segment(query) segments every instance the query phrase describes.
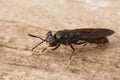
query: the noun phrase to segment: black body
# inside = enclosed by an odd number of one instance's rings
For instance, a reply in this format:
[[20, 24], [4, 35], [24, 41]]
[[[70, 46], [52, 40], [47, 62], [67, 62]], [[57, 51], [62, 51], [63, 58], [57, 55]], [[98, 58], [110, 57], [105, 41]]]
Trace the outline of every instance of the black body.
[[68, 45], [77, 44], [92, 43], [99, 44], [103, 44], [108, 43], [107, 35], [108, 36], [109, 36], [113, 34], [114, 32], [113, 30], [101, 28], [86, 28], [82, 29], [68, 30], [63, 30], [56, 32], [53, 36], [51, 31], [49, 31], [46, 35], [46, 39], [43, 39], [39, 37], [37, 36], [31, 35], [33, 34], [29, 34], [27, 35], [34, 37], [39, 38], [44, 41], [41, 42], [43, 43], [45, 40], [48, 44], [49, 42], [49, 47], [52, 47], [57, 46], [61, 44]]
[[[49, 45], [49, 47], [54, 47], [52, 50], [58, 49], [57, 48], [61, 45], [59, 44], [68, 45], [73, 49], [73, 51], [75, 50], [72, 45], [73, 44], [79, 45], [83, 44], [86, 45], [88, 43], [103, 44], [108, 43], [107, 35], [108, 36], [109, 36], [113, 34], [114, 32], [113, 30], [102, 28], [85, 28], [81, 29], [67, 30], [62, 30], [57, 32], [53, 35], [51, 31], [50, 31], [46, 34], [46, 38], [44, 39], [43, 39], [40, 37], [30, 34], [27, 35], [34, 37], [39, 38], [43, 41], [41, 42], [35, 46], [32, 50], [36, 48], [36, 47], [44, 42], [47, 42]], [[46, 47], [44, 50], [43, 48], [43, 51], [47, 49]]]

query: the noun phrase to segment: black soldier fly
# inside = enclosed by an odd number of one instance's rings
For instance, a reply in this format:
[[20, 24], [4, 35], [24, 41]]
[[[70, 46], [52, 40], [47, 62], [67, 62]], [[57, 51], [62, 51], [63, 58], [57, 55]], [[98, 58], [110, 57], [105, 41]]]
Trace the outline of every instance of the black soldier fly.
[[[84, 46], [88, 44], [87, 43], [102, 44], [108, 43], [109, 42], [107, 36], [109, 36], [113, 34], [114, 32], [114, 31], [110, 29], [100, 28], [84, 28], [80, 29], [66, 30], [62, 30], [58, 31], [53, 35], [51, 31], [48, 31], [46, 35], [46, 38], [44, 39], [40, 37], [30, 34], [27, 34], [30, 36], [41, 39], [43, 41], [41, 42], [31, 49], [33, 50], [38, 46], [44, 42], [47, 42], [49, 45], [49, 47], [55, 47], [51, 50], [55, 50], [59, 47], [60, 47], [61, 44], [70, 46], [72, 49], [73, 50], [71, 55], [70, 55], [69, 59], [70, 61], [74, 53], [75, 49], [73, 46], [73, 44], [75, 45], [79, 45], [84, 44]], [[48, 48], [46, 48], [42, 50], [42, 52], [46, 50]]]

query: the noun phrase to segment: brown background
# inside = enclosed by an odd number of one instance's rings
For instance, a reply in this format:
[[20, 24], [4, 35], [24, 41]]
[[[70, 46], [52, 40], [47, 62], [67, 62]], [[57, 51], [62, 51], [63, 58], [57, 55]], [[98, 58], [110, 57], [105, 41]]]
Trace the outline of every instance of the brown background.
[[[120, 80], [120, 26], [120, 0], [0, 0], [0, 80]], [[109, 28], [117, 32], [113, 35], [109, 37], [110, 43], [100, 48], [96, 48], [96, 45], [89, 44], [85, 47], [79, 46], [75, 46], [76, 50], [76, 55], [73, 57], [72, 62], [70, 69], [66, 69], [66, 65], [68, 60], [68, 58], [72, 50], [69, 47], [65, 46], [61, 46], [60, 48], [53, 52], [49, 49], [41, 56], [38, 54], [41, 54], [41, 50], [48, 45], [44, 44], [39, 47], [33, 52], [30, 49], [35, 45], [41, 41], [39, 39], [31, 38], [26, 34], [30, 33], [43, 37], [45, 37], [46, 33], [50, 30], [54, 32], [58, 30], [66, 29], [87, 28], [89, 27], [90, 29], [91, 27], [96, 28]], [[34, 53], [36, 55], [31, 55]]]

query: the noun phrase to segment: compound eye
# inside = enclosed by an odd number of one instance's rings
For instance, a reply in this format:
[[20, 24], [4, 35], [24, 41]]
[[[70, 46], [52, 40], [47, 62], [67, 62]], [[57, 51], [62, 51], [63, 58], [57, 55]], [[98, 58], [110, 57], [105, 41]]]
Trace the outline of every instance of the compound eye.
[[54, 38], [50, 38], [49, 42], [51, 43], [51, 44], [55, 42]]
[[50, 38], [49, 41], [50, 46], [56, 46], [56, 40], [54, 38]]
[[52, 32], [50, 31], [45, 35], [48, 36], [52, 36]]

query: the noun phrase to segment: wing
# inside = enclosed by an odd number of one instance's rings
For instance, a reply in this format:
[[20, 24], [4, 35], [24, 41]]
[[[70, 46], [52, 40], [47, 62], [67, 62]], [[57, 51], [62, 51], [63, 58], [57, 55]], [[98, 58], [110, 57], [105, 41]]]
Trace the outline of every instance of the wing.
[[84, 28], [82, 29], [75, 29], [75, 30], [80, 37], [83, 38], [97, 38], [106, 37], [111, 35], [115, 32], [113, 30], [102, 28]]

